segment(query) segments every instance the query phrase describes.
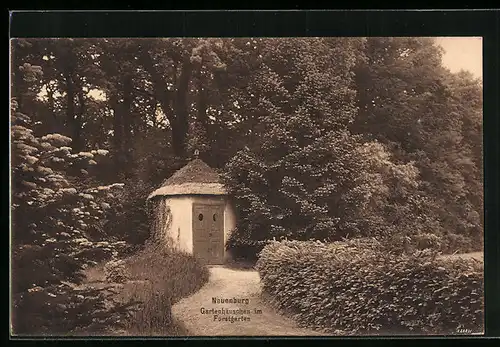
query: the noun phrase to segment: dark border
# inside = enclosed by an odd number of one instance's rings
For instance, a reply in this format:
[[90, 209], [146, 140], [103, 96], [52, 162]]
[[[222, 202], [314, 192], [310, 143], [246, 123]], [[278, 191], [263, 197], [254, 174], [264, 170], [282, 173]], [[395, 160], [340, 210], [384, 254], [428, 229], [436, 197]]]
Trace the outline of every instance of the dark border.
[[251, 11], [247, 10], [235, 11], [155, 11], [145, 12], [123, 11], [89, 11], [85, 12], [51, 11], [38, 12], [32, 11], [10, 12], [10, 37], [150, 37], [197, 37], [202, 36], [225, 37], [273, 36], [277, 37], [296, 36], [482, 36], [498, 34], [498, 11], [476, 10], [478, 11], [452, 10], [437, 11], [427, 10], [414, 11], [410, 10], [371, 11], [363, 10], [340, 10], [336, 11], [324, 10]]
[[[116, 12], [110, 11], [88, 12], [9, 12], [9, 37], [39, 37], [197, 37], [201, 36], [226, 37], [272, 36], [276, 37], [297, 36], [483, 36], [484, 135], [485, 201], [485, 336], [500, 336], [500, 280], [499, 276], [500, 260], [499, 256], [500, 246], [498, 234], [499, 227], [498, 220], [499, 202], [498, 176], [499, 148], [497, 137], [499, 127], [499, 70], [500, 15], [498, 10], [430, 10], [420, 11], [404, 10], [378, 11], [358, 10], [354, 11], [342, 10], [336, 11], [316, 10], [298, 11], [197, 11]], [[428, 343], [437, 339], [442, 341], [443, 337], [421, 337], [411, 337], [424, 340]], [[374, 339], [374, 337], [360, 337], [356, 340]], [[384, 338], [400, 339], [392, 336]], [[469, 338], [477, 343], [477, 338]], [[223, 341], [228, 338], [215, 338]], [[266, 337], [263, 341], [273, 340]], [[114, 340], [107, 338], [98, 340]]]

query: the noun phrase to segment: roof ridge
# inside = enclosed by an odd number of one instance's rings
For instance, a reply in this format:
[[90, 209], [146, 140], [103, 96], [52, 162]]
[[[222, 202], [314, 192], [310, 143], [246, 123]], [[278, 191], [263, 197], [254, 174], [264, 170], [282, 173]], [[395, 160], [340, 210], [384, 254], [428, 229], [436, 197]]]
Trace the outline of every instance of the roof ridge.
[[190, 161], [184, 166], [175, 172], [167, 179], [162, 183], [161, 187], [172, 185], [177, 185], [185, 183], [223, 183], [217, 171], [212, 168], [202, 160], [198, 158]]

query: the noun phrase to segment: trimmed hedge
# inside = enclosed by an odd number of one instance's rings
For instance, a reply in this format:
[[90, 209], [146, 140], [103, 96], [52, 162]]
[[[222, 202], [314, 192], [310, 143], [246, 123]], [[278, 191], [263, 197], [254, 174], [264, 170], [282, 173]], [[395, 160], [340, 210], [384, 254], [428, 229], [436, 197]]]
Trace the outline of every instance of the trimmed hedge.
[[372, 334], [435, 334], [482, 333], [484, 324], [483, 287], [483, 273], [482, 264], [469, 260], [460, 259], [452, 261], [439, 260], [435, 254], [420, 252], [412, 255], [392, 254], [381, 244], [373, 240], [352, 240], [327, 244], [311, 241], [290, 241], [272, 242], [261, 251], [257, 266], [263, 285], [263, 290], [278, 308], [287, 312], [303, 325], [332, 332], [351, 334], [367, 333]]

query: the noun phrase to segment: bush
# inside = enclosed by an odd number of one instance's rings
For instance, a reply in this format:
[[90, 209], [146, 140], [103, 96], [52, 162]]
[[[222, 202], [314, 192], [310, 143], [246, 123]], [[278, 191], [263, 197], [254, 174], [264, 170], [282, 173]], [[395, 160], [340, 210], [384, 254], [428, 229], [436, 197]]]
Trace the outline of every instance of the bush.
[[455, 334], [459, 331], [483, 332], [483, 278], [482, 265], [467, 260], [446, 261], [436, 258], [437, 254], [429, 251], [410, 254], [396, 254], [386, 251], [385, 246], [373, 240], [352, 240], [347, 242], [330, 243], [289, 241], [273, 242], [261, 251], [257, 266], [263, 285], [263, 290], [278, 308], [287, 311], [302, 324], [315, 328], [322, 328], [328, 331], [341, 331], [348, 334], [364, 333], [375, 334], [409, 334]]
[[154, 286], [154, 288], [171, 297], [173, 302], [177, 301], [181, 298], [193, 293], [201, 287], [208, 279], [208, 270], [200, 264], [198, 260], [190, 254], [162, 247], [156, 247], [149, 245], [132, 258], [128, 260], [128, 265], [131, 277], [138, 280], [146, 280], [151, 282]]
[[239, 261], [243, 260], [250, 262], [256, 262], [258, 258], [258, 255], [269, 241], [265, 240], [253, 240], [249, 238], [243, 236], [239, 234], [237, 228], [230, 236], [226, 245], [226, 249], [230, 252], [232, 260]]
[[139, 302], [138, 310], [131, 317], [127, 322], [126, 329], [126, 334], [144, 336], [169, 336], [188, 335], [187, 331], [177, 322], [173, 320], [171, 313], [172, 303], [169, 296], [159, 291], [148, 281], [135, 281], [125, 284], [124, 293], [124, 297], [131, 302]]
[[450, 233], [446, 233], [442, 238], [442, 245], [441, 249], [443, 253], [465, 253], [482, 251], [484, 242], [482, 235], [479, 235], [475, 237], [466, 236], [458, 234]]
[[131, 254], [137, 249], [144, 245], [150, 235], [148, 208], [146, 200], [148, 196], [153, 189], [152, 185], [136, 179], [131, 179], [125, 182], [126, 189], [121, 191], [119, 197], [121, 204], [115, 208], [113, 218], [109, 219], [106, 225], [107, 234], [114, 236], [126, 241], [129, 246], [128, 250]]
[[48, 334], [72, 334], [83, 330], [95, 333], [106, 331], [120, 324], [129, 313], [129, 307], [117, 305], [112, 299], [112, 293], [105, 289], [83, 288], [79, 287], [84, 277], [82, 272], [86, 267], [104, 259], [111, 259], [124, 244], [114, 239], [100, 237], [103, 226], [102, 221], [109, 217], [109, 207], [117, 202], [114, 195], [124, 187], [120, 182], [104, 186], [91, 184], [89, 173], [108, 152], [102, 149], [76, 153], [68, 146], [72, 139], [60, 134], [35, 135], [30, 117], [16, 111], [17, 106], [13, 102], [11, 131], [12, 149], [12, 222], [11, 252], [12, 292], [12, 333], [17, 335]]
[[112, 260], [105, 264], [104, 269], [105, 277], [107, 282], [123, 283], [129, 279], [129, 275], [128, 275], [125, 263], [123, 260]]
[[451, 233], [438, 234], [428, 233], [414, 233], [416, 234], [403, 233], [396, 229], [397, 230], [393, 230], [394, 234], [389, 236], [383, 236], [379, 238], [384, 245], [386, 250], [389, 250], [393, 253], [404, 253], [413, 252], [419, 250], [430, 250], [444, 254], [461, 253], [479, 252], [483, 250], [483, 242], [482, 238], [477, 238]]

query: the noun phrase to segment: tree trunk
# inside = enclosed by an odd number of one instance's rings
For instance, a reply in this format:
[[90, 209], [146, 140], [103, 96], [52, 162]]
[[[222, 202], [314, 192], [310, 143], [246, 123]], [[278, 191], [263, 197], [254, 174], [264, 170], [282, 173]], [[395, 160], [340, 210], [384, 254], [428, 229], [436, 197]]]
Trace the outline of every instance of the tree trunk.
[[191, 78], [192, 66], [189, 59], [185, 59], [182, 65], [180, 77], [175, 92], [171, 92], [168, 85], [161, 75], [154, 66], [154, 62], [151, 56], [147, 51], [143, 51], [140, 56], [140, 61], [145, 70], [150, 74], [153, 84], [155, 96], [159, 103], [170, 124], [172, 139], [172, 148], [175, 156], [185, 160], [186, 154], [186, 140], [189, 128], [188, 115], [187, 95], [189, 91], [189, 82]]
[[191, 79], [192, 65], [190, 61], [186, 59], [182, 66], [178, 86], [176, 91], [176, 95], [174, 107], [175, 113], [175, 128], [172, 126], [172, 144], [174, 152], [177, 156], [183, 159], [186, 157], [186, 142], [189, 129], [189, 112], [188, 108], [187, 97], [189, 90], [189, 83]]
[[48, 101], [47, 108], [50, 115], [52, 115], [52, 120], [53, 124], [51, 128], [52, 128], [54, 133], [60, 133], [62, 129], [61, 128], [55, 110], [55, 105], [54, 92], [49, 86], [49, 81], [47, 81], [46, 84], [46, 88]]
[[171, 107], [171, 93], [166, 82], [154, 66], [154, 62], [151, 56], [148, 52], [142, 52], [140, 56], [140, 63], [144, 68], [150, 75], [153, 83], [154, 93], [156, 98], [160, 104], [160, 106], [170, 122], [172, 123], [173, 119], [173, 113]]
[[75, 148], [80, 151], [85, 148], [84, 143], [82, 136], [82, 130], [84, 115], [86, 111], [86, 103], [84, 93], [81, 84], [79, 83], [77, 95], [79, 107], [78, 105], [78, 111], [75, 116], [75, 122], [76, 128], [74, 129], [75, 137], [77, 142], [75, 144]]
[[197, 111], [197, 118], [200, 123], [204, 128], [208, 137], [209, 133], [209, 127], [207, 113], [208, 102], [208, 98], [207, 91], [204, 86], [201, 71], [198, 76], [198, 88]]
[[123, 101], [120, 108], [122, 111], [122, 115], [121, 119], [123, 123], [123, 149], [125, 162], [124, 165], [125, 173], [127, 176], [130, 171], [130, 167], [129, 167], [132, 163], [132, 148], [132, 144], [131, 122], [132, 124], [131, 115], [132, 100], [133, 98], [132, 93], [133, 83], [131, 74], [124, 77], [123, 86]]
[[[213, 128], [209, 122], [207, 111], [209, 102], [208, 97], [208, 93], [206, 88], [204, 84], [205, 81], [201, 71], [198, 73], [197, 102], [197, 119], [204, 131], [204, 133], [207, 144], [212, 152], [217, 151], [220, 155], [224, 156], [221, 150], [217, 147], [218, 145], [217, 137], [214, 133]], [[212, 157], [212, 155], [208, 156], [215, 161], [211, 164], [217, 166], [218, 164], [217, 157], [221, 157], [219, 155]]]
[[110, 98], [110, 103], [113, 110], [113, 143], [114, 155], [113, 157], [115, 165], [115, 172], [118, 174], [122, 172], [122, 168], [123, 166], [122, 162], [123, 152], [122, 148], [123, 136], [123, 129], [122, 114], [120, 110], [118, 99], [116, 95], [112, 95]]
[[73, 78], [73, 73], [72, 68], [66, 67], [65, 75], [66, 85], [66, 111], [67, 125], [69, 129], [66, 130], [67, 134], [72, 138], [72, 146], [73, 150], [79, 152], [80, 141], [79, 136], [80, 134], [78, 121], [75, 114], [75, 86]]

